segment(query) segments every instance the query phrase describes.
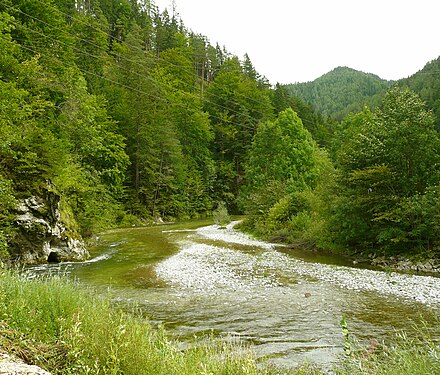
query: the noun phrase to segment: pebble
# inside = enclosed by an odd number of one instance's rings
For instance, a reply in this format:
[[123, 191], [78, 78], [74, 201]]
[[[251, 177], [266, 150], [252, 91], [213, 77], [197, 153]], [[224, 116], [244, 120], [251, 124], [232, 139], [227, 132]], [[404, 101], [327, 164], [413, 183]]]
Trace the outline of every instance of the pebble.
[[[359, 291], [370, 291], [378, 293], [416, 301], [427, 305], [440, 305], [440, 278], [429, 276], [412, 275], [315, 263], [302, 261], [275, 250], [275, 245], [256, 240], [244, 234], [234, 230], [232, 223], [225, 230], [215, 225], [204, 227], [197, 230], [196, 234], [209, 240], [218, 240], [225, 244], [229, 243], [260, 247], [261, 251], [251, 254], [215, 245], [190, 242], [182, 243], [180, 252], [157, 265], [156, 272], [158, 276], [170, 282], [184, 287], [196, 289], [205, 293], [216, 291], [233, 291], [256, 292], [260, 289], [277, 288], [284, 286], [277, 280], [277, 275], [303, 278], [331, 283], [339, 287]], [[300, 281], [295, 285], [301, 285]]]

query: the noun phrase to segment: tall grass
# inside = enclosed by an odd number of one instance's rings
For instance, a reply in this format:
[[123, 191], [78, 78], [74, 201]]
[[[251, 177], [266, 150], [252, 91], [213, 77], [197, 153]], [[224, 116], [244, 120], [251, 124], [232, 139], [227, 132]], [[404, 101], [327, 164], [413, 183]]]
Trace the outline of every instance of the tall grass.
[[355, 375], [359, 374], [370, 375], [436, 375], [440, 374], [440, 347], [437, 339], [434, 338], [429, 330], [421, 324], [418, 328], [417, 337], [411, 338], [402, 333], [397, 335], [388, 343], [382, 344], [376, 343], [367, 349], [359, 350], [342, 362], [340, 367], [336, 373], [342, 375]]
[[154, 329], [143, 319], [133, 314], [128, 314], [113, 305], [108, 298], [99, 298], [74, 282], [57, 277], [31, 280], [15, 272], [0, 270], [0, 349], [14, 354], [55, 374], [131, 374], [135, 375], [148, 374], [156, 375], [189, 374], [277, 374], [282, 370], [257, 367], [257, 363], [248, 351], [235, 345], [216, 341], [207, 341], [184, 351], [178, 349], [177, 345], [169, 340], [162, 329]]

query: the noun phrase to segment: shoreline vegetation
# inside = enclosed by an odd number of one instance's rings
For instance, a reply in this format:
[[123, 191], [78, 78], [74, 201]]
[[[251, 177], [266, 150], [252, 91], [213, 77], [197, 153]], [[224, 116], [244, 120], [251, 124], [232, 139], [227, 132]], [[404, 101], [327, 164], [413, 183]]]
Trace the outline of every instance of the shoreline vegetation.
[[238, 230], [262, 241], [266, 241], [284, 246], [288, 249], [296, 249], [313, 254], [318, 254], [327, 255], [344, 258], [355, 266], [364, 265], [369, 267], [387, 272], [410, 273], [410, 274], [427, 275], [440, 277], [440, 258], [431, 256], [426, 254], [404, 254], [383, 256], [374, 252], [366, 254], [355, 252], [348, 252], [334, 251], [315, 246], [314, 244], [306, 241], [296, 240], [291, 241], [286, 237], [280, 237], [274, 236], [268, 237], [248, 226], [245, 219], [243, 220], [234, 227]]
[[162, 327], [153, 327], [136, 312], [136, 306], [129, 313], [114, 305], [108, 296], [97, 297], [78, 283], [62, 277], [44, 277], [32, 279], [16, 271], [1, 269], [0, 274], [0, 351], [16, 356], [30, 364], [39, 366], [53, 374], [168, 374], [290, 374], [317, 375], [332, 372], [338, 374], [434, 374], [440, 372], [440, 350], [437, 342], [430, 336], [428, 328], [422, 326], [416, 339], [398, 335], [388, 343], [371, 343], [365, 349], [359, 344], [350, 341], [347, 324], [341, 335], [341, 345], [350, 348], [351, 354], [341, 359], [341, 363], [332, 369], [322, 369], [306, 364], [294, 369], [276, 368], [258, 361], [246, 347], [239, 343], [227, 343], [209, 337], [184, 350], [179, 349], [177, 343], [170, 340]]

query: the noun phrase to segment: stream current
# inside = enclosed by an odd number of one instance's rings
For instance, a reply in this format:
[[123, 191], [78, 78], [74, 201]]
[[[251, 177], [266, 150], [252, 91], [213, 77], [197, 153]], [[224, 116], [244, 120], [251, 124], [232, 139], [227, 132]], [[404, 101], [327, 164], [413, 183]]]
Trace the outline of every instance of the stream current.
[[384, 272], [370, 269], [353, 267], [347, 260], [295, 250], [255, 240], [233, 229], [233, 223], [224, 230], [214, 225], [192, 222], [184, 224], [113, 230], [102, 234], [102, 244], [92, 249], [92, 258], [86, 262], [53, 264], [36, 266], [29, 269], [30, 274], [63, 273], [76, 278], [81, 282], [110, 292], [116, 301], [123, 304], [136, 303], [153, 324], [162, 324], [173, 337], [185, 345], [206, 335], [213, 335], [225, 340], [240, 340], [250, 345], [256, 356], [283, 366], [292, 367], [305, 362], [326, 366], [337, 361], [342, 352], [343, 340], [339, 323], [342, 316], [346, 317], [351, 334], [363, 345], [367, 346], [370, 339], [383, 340], [401, 330], [410, 335], [416, 334], [416, 325], [423, 321], [436, 336], [440, 333], [437, 316], [440, 311], [440, 278]]

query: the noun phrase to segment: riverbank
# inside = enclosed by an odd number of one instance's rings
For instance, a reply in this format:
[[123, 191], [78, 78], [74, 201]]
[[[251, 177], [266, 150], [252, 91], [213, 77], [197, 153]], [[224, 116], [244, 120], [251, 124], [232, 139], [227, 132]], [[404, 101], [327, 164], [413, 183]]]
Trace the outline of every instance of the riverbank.
[[[379, 270], [378, 258], [372, 257], [366, 260], [371, 265], [375, 265], [377, 269], [356, 268], [346, 265], [339, 265], [320, 263], [311, 256], [307, 261], [287, 256], [289, 250], [281, 252], [267, 251], [258, 261], [258, 265], [254, 264], [256, 260], [248, 256], [241, 259], [243, 271], [258, 268], [272, 269], [276, 267], [285, 267], [293, 274], [312, 278], [336, 285], [341, 288], [359, 291], [369, 291], [393, 297], [401, 298], [411, 301], [416, 301], [426, 305], [433, 305], [438, 306], [440, 302], [440, 278], [424, 275], [418, 275], [393, 272], [390, 263], [382, 262], [382, 268], [385, 272]], [[157, 270], [165, 279], [191, 286], [198, 285], [205, 279], [202, 289], [206, 291], [212, 286], [222, 282], [223, 289], [234, 281], [232, 277], [227, 278], [227, 284], [214, 278], [219, 276], [220, 260], [214, 263], [218, 272], [203, 272], [194, 265], [195, 255], [203, 254], [199, 249], [193, 254], [185, 251], [166, 261]], [[268, 250], [272, 250], [281, 245], [261, 241], [235, 229], [237, 222], [236, 220], [223, 229], [215, 225], [203, 227], [197, 230], [198, 234], [213, 241], [228, 243], [233, 243], [244, 246], [256, 246]], [[220, 257], [221, 249], [214, 249], [209, 256], [210, 260]], [[233, 284], [231, 289], [238, 290], [239, 286]], [[273, 280], [272, 284], [277, 285], [277, 281]], [[288, 249], [287, 245], [281, 249]], [[354, 259], [351, 263], [358, 263]], [[199, 262], [196, 264], [207, 264]], [[400, 263], [396, 262], [396, 267]]]
[[280, 235], [269, 234], [256, 227], [252, 220], [244, 219], [236, 223], [236, 229], [265, 241], [273, 242], [293, 251], [298, 249], [311, 254], [326, 255], [344, 258], [354, 266], [366, 266], [371, 268], [378, 269], [388, 272], [392, 271], [399, 272], [426, 275], [440, 276], [440, 258], [438, 252], [433, 251], [413, 254], [407, 253], [385, 256], [379, 255], [381, 252], [354, 250], [356, 249], [332, 248], [331, 245], [326, 248], [319, 247], [315, 243], [315, 237], [305, 239], [290, 237], [286, 234]]
[[381, 256], [377, 257], [373, 255], [369, 259], [370, 264], [374, 266], [379, 267], [384, 270], [392, 270], [400, 272], [410, 272], [422, 274], [431, 274], [440, 276], [440, 259], [435, 258], [413, 259], [407, 256], [395, 256], [385, 257]]
[[137, 375], [144, 374], [166, 375], [177, 374], [279, 374], [276, 370], [259, 368], [251, 353], [238, 345], [227, 344], [208, 339], [197, 343], [190, 348], [183, 351], [178, 348], [177, 344], [169, 340], [163, 329], [153, 329], [147, 321], [139, 316], [134, 308], [131, 314], [127, 314], [112, 304], [108, 297], [99, 298], [76, 283], [58, 277], [30, 279], [11, 271], [0, 270], [0, 351], [20, 358], [30, 365], [36, 365], [53, 374], [75, 374], [120, 373]]
[[141, 317], [123, 312], [111, 304], [109, 299], [96, 297], [75, 283], [57, 277], [31, 280], [14, 272], [0, 270], [0, 313], [2, 317], [0, 328], [0, 352], [14, 354], [13, 356], [2, 354], [1, 373], [14, 374], [110, 374], [123, 373], [127, 375], [166, 375], [193, 375], [206, 374], [223, 375], [258, 374], [273, 375], [376, 374], [396, 375], [417, 373], [429, 375], [440, 373], [439, 348], [426, 329], [416, 340], [401, 336], [388, 343], [376, 343], [366, 348], [359, 347], [355, 342], [351, 342], [353, 354], [331, 369], [320, 369], [307, 365], [294, 369], [286, 369], [261, 367], [248, 350], [238, 344], [228, 344], [212, 340], [204, 340], [185, 350], [179, 349], [176, 343], [170, 341], [162, 329], [155, 330]]
[[368, 266], [388, 272], [391, 271], [425, 275], [440, 276], [440, 259], [428, 256], [416, 255], [406, 255], [382, 256], [371, 253], [365, 256], [363, 255], [336, 252], [328, 251], [314, 247], [304, 246], [300, 243], [293, 244], [281, 241], [279, 244], [289, 249], [301, 249], [301, 250], [317, 254], [340, 256], [344, 258], [355, 266], [361, 265]]
[[437, 258], [405, 255], [387, 256], [378, 256], [373, 253], [366, 256], [350, 255], [351, 254], [345, 255], [336, 254], [319, 249], [315, 249], [311, 250], [297, 245], [285, 244], [286, 247], [291, 249], [300, 248], [305, 251], [311, 252], [318, 254], [328, 254], [342, 256], [354, 266], [366, 266], [388, 272], [394, 271], [395, 272], [416, 274], [419, 275], [425, 275], [440, 276], [440, 259]]

